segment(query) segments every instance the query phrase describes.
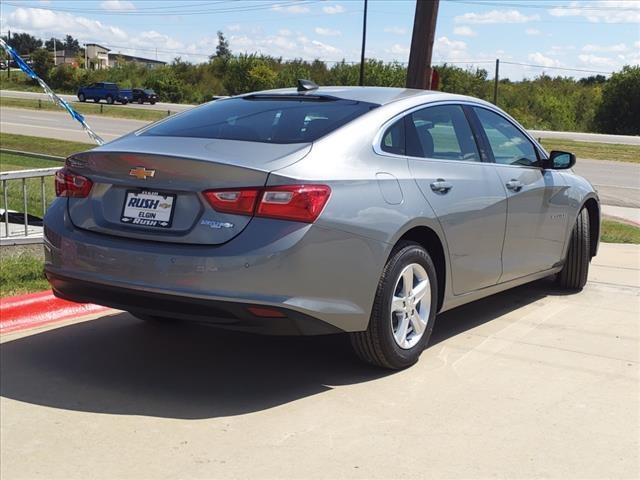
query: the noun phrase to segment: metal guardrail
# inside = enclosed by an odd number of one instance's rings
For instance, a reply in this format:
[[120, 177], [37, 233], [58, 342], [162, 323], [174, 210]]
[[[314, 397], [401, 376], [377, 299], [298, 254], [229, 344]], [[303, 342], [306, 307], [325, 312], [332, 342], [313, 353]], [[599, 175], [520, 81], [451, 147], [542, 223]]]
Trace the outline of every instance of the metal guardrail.
[[[0, 224], [0, 240], [2, 244], [21, 243], [31, 243], [27, 240], [34, 240], [41, 241], [42, 231], [40, 226], [30, 225], [30, 215], [28, 214], [29, 200], [27, 180], [39, 178], [40, 200], [43, 218], [48, 208], [47, 197], [47, 185], [46, 178], [54, 175], [62, 166], [60, 167], [42, 168], [0, 172], [0, 183], [2, 187], [2, 198], [4, 206], [2, 224]], [[22, 212], [9, 212], [9, 182], [21, 182], [22, 203]], [[63, 162], [64, 157], [13, 150], [2, 148], [1, 152]], [[18, 218], [20, 223], [15, 223]], [[10, 221], [13, 215], [14, 221]]]

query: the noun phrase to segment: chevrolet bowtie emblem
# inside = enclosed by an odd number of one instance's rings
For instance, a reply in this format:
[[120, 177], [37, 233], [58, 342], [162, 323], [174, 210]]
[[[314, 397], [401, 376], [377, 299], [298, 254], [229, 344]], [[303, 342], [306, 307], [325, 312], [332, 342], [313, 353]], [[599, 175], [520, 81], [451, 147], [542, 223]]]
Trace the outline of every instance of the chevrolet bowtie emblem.
[[154, 178], [155, 174], [155, 170], [149, 169], [149, 170], [144, 167], [137, 167], [130, 169], [129, 174], [130, 176], [134, 176], [138, 179], [145, 179], [148, 177]]

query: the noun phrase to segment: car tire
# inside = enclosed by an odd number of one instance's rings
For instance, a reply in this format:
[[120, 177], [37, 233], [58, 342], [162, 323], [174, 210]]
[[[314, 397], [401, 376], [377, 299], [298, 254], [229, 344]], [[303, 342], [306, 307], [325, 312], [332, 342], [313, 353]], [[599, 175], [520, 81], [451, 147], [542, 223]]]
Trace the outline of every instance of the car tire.
[[156, 101], [154, 100], [150, 101], [151, 106], [152, 105], [155, 105]]
[[[420, 355], [428, 343], [433, 329], [437, 307], [437, 275], [432, 259], [423, 247], [413, 242], [402, 242], [394, 248], [380, 278], [377, 288], [369, 324], [366, 331], [350, 333], [351, 343], [357, 355], [366, 362], [384, 368], [397, 370], [411, 366], [418, 361]], [[414, 295], [408, 292], [417, 292], [419, 288], [425, 294], [414, 304]], [[409, 275], [411, 285], [405, 282]], [[407, 276], [403, 275], [411, 269]], [[428, 279], [428, 284], [422, 284]]]
[[566, 256], [564, 266], [557, 276], [557, 283], [560, 288], [570, 290], [581, 290], [585, 285], [587, 281], [590, 259], [590, 227], [588, 211], [583, 208], [580, 212], [577, 218], [572, 231]]
[[98, 98], [93, 98], [94, 103], [99, 103], [100, 101], [100, 99]]
[[81, 92], [78, 96], [79, 101], [81, 102], [85, 102], [86, 100], [86, 98], [84, 94], [82, 93]]
[[113, 104], [114, 102], [114, 100], [112, 96], [110, 95], [106, 97], [106, 102], [109, 104]]
[[137, 102], [141, 105], [145, 103], [144, 102], [142, 98], [139, 98]]
[[122, 105], [126, 105], [128, 104], [128, 100], [126, 99], [125, 99], [121, 101]]

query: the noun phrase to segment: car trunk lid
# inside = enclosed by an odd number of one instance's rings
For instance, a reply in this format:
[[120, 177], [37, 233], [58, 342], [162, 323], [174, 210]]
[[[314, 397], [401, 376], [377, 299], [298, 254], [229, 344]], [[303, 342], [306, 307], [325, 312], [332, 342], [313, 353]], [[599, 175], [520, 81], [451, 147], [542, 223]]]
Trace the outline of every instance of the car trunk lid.
[[107, 145], [70, 157], [67, 162], [69, 169], [92, 180], [93, 186], [88, 198], [69, 198], [68, 205], [70, 219], [76, 227], [94, 232], [144, 240], [211, 245], [227, 242], [241, 232], [252, 218], [248, 216], [223, 213], [215, 211], [202, 195], [204, 190], [265, 186], [269, 172], [295, 163], [310, 151], [311, 144], [270, 144], [244, 141], [148, 136], [138, 136], [131, 134]]

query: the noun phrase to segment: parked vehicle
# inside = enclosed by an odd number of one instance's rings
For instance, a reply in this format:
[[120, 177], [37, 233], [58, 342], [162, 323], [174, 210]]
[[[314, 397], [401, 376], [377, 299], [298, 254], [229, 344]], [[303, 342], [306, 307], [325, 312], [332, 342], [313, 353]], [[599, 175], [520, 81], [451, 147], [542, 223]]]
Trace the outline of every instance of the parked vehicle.
[[97, 103], [104, 99], [108, 104], [112, 104], [116, 102], [122, 103], [124, 105], [131, 101], [133, 97], [132, 90], [128, 89], [120, 89], [116, 83], [100, 82], [86, 86], [80, 87], [77, 94], [79, 101], [84, 102], [87, 100], [92, 100]]
[[150, 89], [132, 89], [132, 101], [140, 104], [144, 104], [146, 102], [151, 104], [155, 104], [158, 100], [158, 96], [154, 90]]
[[222, 327], [264, 333], [309, 335], [347, 332], [358, 355], [367, 362], [396, 370], [415, 363], [428, 342], [438, 313], [543, 277], [556, 276], [559, 288], [579, 291], [586, 283], [590, 260], [599, 246], [600, 206], [594, 187], [571, 170], [576, 156], [566, 152], [548, 152], [511, 117], [490, 103], [470, 97], [430, 91], [374, 87], [320, 87], [300, 81], [299, 88], [259, 92], [211, 102], [84, 153], [72, 155], [56, 178], [58, 197], [45, 217], [46, 274], [57, 296], [81, 302], [91, 302], [126, 310], [144, 320], [172, 319], [201, 321]]

